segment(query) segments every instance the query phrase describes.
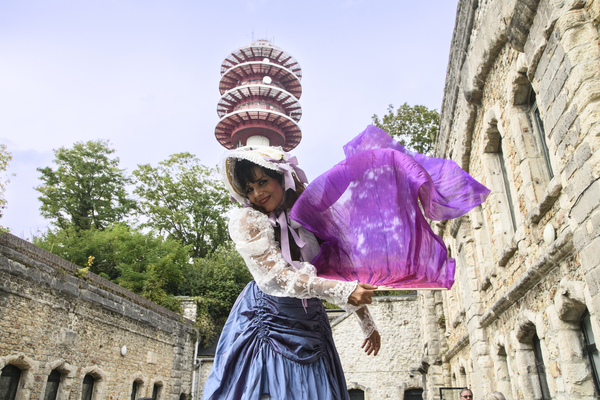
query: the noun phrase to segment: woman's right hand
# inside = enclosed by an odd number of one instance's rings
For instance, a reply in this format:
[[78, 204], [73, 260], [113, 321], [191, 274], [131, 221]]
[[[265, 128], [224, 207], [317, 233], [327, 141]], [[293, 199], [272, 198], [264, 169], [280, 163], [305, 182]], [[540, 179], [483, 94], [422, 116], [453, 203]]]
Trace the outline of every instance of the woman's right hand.
[[359, 306], [365, 304], [371, 304], [374, 293], [373, 289], [377, 289], [377, 286], [362, 283], [358, 283], [357, 287], [355, 289], [352, 293], [348, 298], [348, 303], [354, 306]]

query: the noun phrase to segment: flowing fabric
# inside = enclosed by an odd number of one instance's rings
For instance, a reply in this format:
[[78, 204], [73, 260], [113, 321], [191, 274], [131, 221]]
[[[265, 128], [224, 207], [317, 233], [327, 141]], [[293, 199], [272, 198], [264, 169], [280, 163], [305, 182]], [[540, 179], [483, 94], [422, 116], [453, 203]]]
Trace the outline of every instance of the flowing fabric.
[[292, 208], [290, 216], [322, 240], [321, 251], [313, 261], [318, 276], [331, 279], [360, 282], [397, 288], [450, 288], [454, 281], [455, 261], [447, 256], [446, 246], [441, 238], [433, 232], [425, 217], [434, 220], [444, 220], [459, 217], [484, 201], [490, 191], [450, 160], [429, 157], [408, 151], [382, 130], [374, 126], [370, 126], [343, 148], [347, 158], [311, 182]]
[[300, 299], [267, 295], [253, 281], [246, 286], [233, 307], [218, 344], [214, 364], [204, 388], [203, 400], [259, 400], [262, 394], [269, 394], [270, 400], [304, 400], [308, 399], [331, 400], [348, 400], [348, 394], [338, 353], [335, 348], [327, 316], [320, 299], [308, 299], [308, 307], [304, 308]]

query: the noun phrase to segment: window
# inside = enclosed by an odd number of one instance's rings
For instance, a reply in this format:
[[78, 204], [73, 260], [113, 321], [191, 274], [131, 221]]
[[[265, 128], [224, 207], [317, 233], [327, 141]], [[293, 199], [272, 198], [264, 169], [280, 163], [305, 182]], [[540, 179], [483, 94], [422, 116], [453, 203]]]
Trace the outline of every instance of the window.
[[136, 381], [134, 381], [132, 385], [131, 400], [135, 400], [137, 397], [138, 386], [138, 382]]
[[503, 137], [499, 136], [498, 149], [498, 156], [500, 164], [502, 177], [504, 184], [505, 192], [507, 199], [508, 207], [511, 219], [513, 232], [515, 231], [517, 225], [510, 187], [506, 165], [502, 147], [502, 138]]
[[406, 390], [404, 393], [404, 400], [422, 400], [423, 398], [423, 389], [409, 389], [411, 390]]
[[44, 400], [56, 400], [61, 379], [61, 373], [55, 369], [50, 374], [48, 377], [45, 391]]
[[544, 160], [546, 168], [548, 175], [548, 180], [553, 179], [553, 171], [551, 166], [549, 152], [546, 140], [545, 130], [540, 115], [536, 99], [535, 92], [532, 87], [530, 91], [529, 104], [529, 113], [531, 120], [531, 124], [533, 128], [534, 132], [539, 144], [539, 149]]
[[153, 388], [152, 399], [155, 400], [160, 400], [162, 392], [162, 385], [155, 383]]
[[95, 380], [93, 376], [89, 374], [86, 374], [83, 380], [82, 391], [81, 400], [91, 400], [93, 392]]
[[547, 381], [546, 372], [542, 354], [541, 349], [540, 341], [536, 332], [532, 339], [535, 361], [536, 368], [542, 396], [541, 399], [544, 400], [550, 400], [551, 397]]
[[600, 378], [599, 374], [600, 370], [600, 354], [597, 348], [594, 334], [592, 330], [590, 315], [587, 309], [581, 319], [581, 329], [584, 335], [584, 347], [589, 359], [592, 369], [592, 373], [597, 394], [600, 393]]
[[15, 399], [21, 374], [21, 370], [17, 367], [8, 363], [2, 370], [0, 377], [0, 400], [13, 400]]
[[362, 390], [358, 389], [352, 389], [348, 391], [350, 398], [350, 400], [364, 400], [364, 393]]

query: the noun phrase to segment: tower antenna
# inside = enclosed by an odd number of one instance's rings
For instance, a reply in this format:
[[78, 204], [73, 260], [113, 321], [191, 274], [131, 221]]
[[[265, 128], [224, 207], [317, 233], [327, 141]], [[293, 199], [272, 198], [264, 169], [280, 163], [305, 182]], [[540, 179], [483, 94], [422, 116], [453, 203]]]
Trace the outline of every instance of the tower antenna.
[[221, 119], [215, 129], [215, 135], [218, 142], [223, 146], [230, 149], [246, 145], [263, 145], [280, 146], [286, 151], [292, 150], [301, 142], [302, 134], [298, 122], [303, 114], [299, 99], [302, 93], [301, 79], [302, 71], [297, 61], [288, 53], [269, 42], [268, 37], [234, 51], [226, 57], [221, 66], [221, 75], [219, 90], [222, 96], [217, 106], [217, 113]]

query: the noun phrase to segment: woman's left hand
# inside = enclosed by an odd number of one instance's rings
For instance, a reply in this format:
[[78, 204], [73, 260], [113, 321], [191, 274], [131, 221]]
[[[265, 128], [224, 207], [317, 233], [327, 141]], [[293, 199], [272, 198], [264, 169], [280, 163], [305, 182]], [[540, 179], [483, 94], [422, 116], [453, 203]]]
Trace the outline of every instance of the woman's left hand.
[[368, 354], [366, 355], [371, 355], [372, 352], [375, 357], [377, 355], [380, 348], [380, 345], [381, 341], [379, 333], [375, 329], [369, 338], [365, 339], [361, 347], [365, 349], [363, 350]]

